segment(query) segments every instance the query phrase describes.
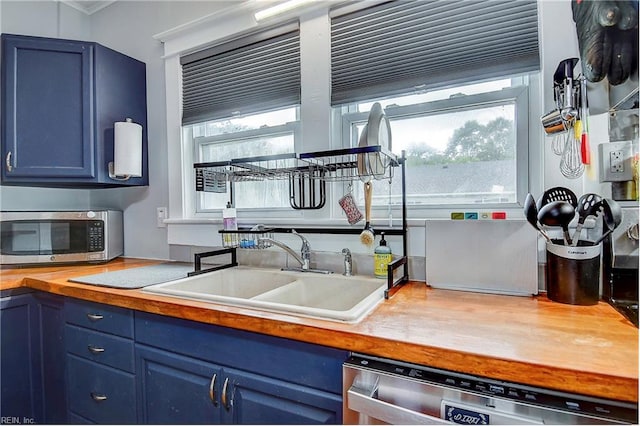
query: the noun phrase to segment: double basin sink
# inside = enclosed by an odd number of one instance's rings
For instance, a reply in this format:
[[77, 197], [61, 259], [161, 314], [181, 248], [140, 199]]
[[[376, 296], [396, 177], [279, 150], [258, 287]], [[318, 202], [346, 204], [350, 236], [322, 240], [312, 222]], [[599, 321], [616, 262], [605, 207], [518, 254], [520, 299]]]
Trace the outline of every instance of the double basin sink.
[[383, 299], [387, 281], [359, 276], [346, 277], [338, 274], [322, 275], [305, 272], [293, 272], [268, 269], [243, 267], [233, 267], [164, 283], [148, 286], [142, 290], [146, 292], [231, 305], [346, 322], [358, 322]]

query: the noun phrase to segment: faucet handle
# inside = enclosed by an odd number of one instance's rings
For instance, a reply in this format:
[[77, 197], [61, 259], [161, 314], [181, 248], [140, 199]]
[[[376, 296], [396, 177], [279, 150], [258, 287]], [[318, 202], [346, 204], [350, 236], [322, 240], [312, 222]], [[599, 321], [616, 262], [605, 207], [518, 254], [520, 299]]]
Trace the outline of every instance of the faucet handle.
[[344, 271], [343, 275], [348, 276], [352, 276], [352, 258], [350, 250], [348, 248], [344, 248], [342, 249], [342, 253], [344, 256]]
[[310, 244], [308, 240], [301, 234], [299, 233], [294, 229], [293, 230], [292, 228], [291, 233], [301, 238], [302, 242], [302, 246], [301, 250], [304, 254], [304, 252], [309, 252], [310, 250]]

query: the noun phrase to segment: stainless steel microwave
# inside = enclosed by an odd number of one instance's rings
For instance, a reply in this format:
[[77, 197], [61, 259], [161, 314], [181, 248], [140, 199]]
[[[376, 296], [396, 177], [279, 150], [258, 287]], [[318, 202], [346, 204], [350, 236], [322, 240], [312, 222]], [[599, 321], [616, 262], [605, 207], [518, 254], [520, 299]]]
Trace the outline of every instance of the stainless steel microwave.
[[123, 215], [121, 211], [111, 210], [99, 211], [0, 211], [0, 265], [19, 265], [105, 262], [123, 254]]

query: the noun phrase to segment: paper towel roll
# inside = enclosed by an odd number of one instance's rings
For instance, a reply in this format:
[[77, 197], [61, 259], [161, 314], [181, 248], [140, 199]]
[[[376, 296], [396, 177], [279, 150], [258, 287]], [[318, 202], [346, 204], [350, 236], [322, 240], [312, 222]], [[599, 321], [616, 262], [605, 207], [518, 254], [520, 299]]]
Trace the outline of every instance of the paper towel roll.
[[131, 119], [127, 118], [125, 122], [116, 122], [114, 126], [114, 173], [118, 176], [123, 176], [142, 177], [142, 126], [136, 123], [133, 123]]

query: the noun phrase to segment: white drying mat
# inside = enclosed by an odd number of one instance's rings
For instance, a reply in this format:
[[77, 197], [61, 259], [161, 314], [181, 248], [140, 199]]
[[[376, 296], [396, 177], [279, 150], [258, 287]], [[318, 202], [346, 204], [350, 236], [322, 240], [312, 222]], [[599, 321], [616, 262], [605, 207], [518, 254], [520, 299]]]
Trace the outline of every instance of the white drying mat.
[[193, 264], [184, 262], [170, 262], [159, 264], [127, 269], [116, 271], [78, 277], [70, 279], [68, 281], [85, 284], [117, 288], [134, 289], [175, 280], [177, 279], [186, 278], [188, 273], [194, 270]]

